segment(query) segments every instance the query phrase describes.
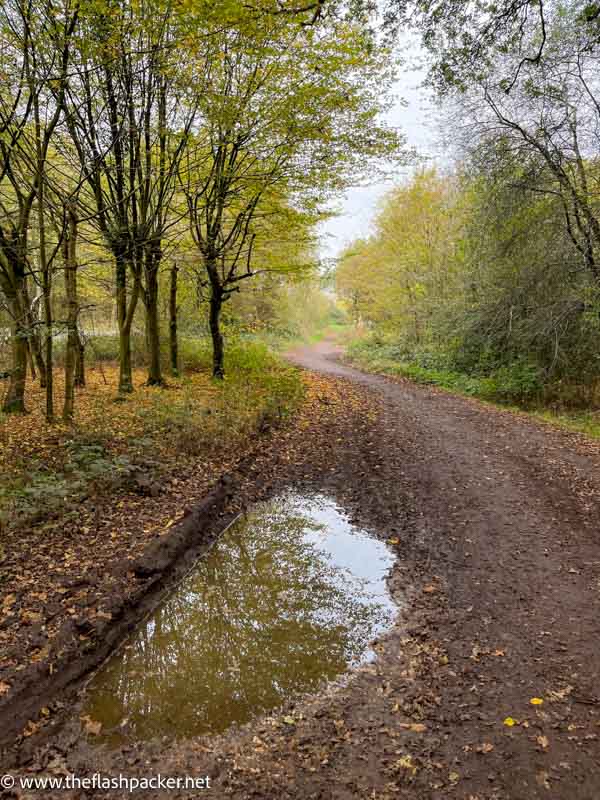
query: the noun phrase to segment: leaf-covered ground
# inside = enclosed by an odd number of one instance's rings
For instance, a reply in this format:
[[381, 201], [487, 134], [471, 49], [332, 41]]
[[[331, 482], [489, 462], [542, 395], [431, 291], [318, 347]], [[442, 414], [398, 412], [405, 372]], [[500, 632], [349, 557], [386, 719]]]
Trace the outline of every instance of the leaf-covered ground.
[[[72, 635], [88, 645], [88, 623], [110, 620], [115, 597], [126, 595], [137, 584], [122, 567], [140, 557], [151, 543], [159, 539], [199, 501], [223, 474], [227, 474], [256, 448], [259, 436], [297, 408], [302, 390], [300, 378], [275, 362], [269, 366], [278, 386], [249, 374], [230, 385], [215, 385], [204, 372], [192, 373], [162, 389], [145, 387], [143, 372], [135, 372], [136, 393], [115, 402], [116, 367], [89, 370], [86, 388], [78, 392], [76, 425], [44, 421], [42, 390], [34, 384], [28, 390], [29, 414], [1, 419], [0, 468], [0, 701], [8, 701], [28, 667], [35, 665], [46, 676], [68, 642], [63, 642], [66, 622], [72, 622]], [[279, 397], [276, 409], [273, 405], [273, 396]]]
[[[398, 626], [377, 644], [378, 659], [316, 697], [292, 698], [286, 707], [238, 731], [184, 742], [135, 743], [109, 752], [97, 746], [93, 730], [85, 732], [76, 707], [59, 732], [31, 751], [22, 739], [23, 769], [31, 773], [211, 775], [214, 796], [240, 798], [326, 798], [506, 800], [594, 800], [600, 795], [599, 568], [600, 454], [598, 444], [515, 415], [431, 389], [362, 374], [331, 361], [327, 343], [297, 355], [300, 362], [321, 374], [307, 373], [307, 402], [287, 425], [264, 435], [231, 500], [232, 510], [288, 485], [329, 494], [351, 513], [355, 521], [386, 539], [399, 553], [389, 586], [402, 607]], [[139, 796], [165, 797], [159, 792], [141, 792]], [[189, 790], [168, 795], [191, 798]]]

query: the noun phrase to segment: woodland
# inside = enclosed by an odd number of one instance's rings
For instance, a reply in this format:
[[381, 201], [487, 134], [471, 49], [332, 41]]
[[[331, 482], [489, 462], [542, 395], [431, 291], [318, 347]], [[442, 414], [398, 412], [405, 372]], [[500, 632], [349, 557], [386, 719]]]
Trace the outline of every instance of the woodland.
[[[393, 68], [389, 52], [375, 48], [374, 37], [362, 20], [332, 13], [322, 25], [320, 4], [304, 9], [203, 3], [5, 3], [2, 10], [1, 183], [1, 275], [3, 335], [12, 352], [6, 366], [5, 414], [26, 410], [26, 375], [37, 378], [46, 389], [46, 417], [55, 417], [54, 372], [57, 357], [64, 372], [63, 419], [74, 414], [74, 388], [85, 381], [85, 351], [88, 338], [103, 335], [117, 338], [118, 393], [132, 392], [132, 336], [139, 332], [144, 340], [148, 385], [162, 385], [165, 368], [173, 375], [179, 372], [178, 330], [182, 304], [188, 303], [187, 324], [211, 335], [213, 377], [224, 377], [222, 308], [253, 277], [256, 302], [275, 308], [285, 303], [282, 286], [316, 271], [315, 229], [329, 195], [356, 180], [367, 165], [395, 152], [400, 137], [379, 120]], [[256, 308], [254, 315], [266, 324], [265, 314]], [[237, 315], [252, 319], [252, 308]]]
[[2, 391], [2, 524], [12, 525], [69, 503], [65, 485], [95, 485], [134, 473], [140, 452], [151, 458], [158, 440], [171, 442], [173, 455], [183, 441], [188, 449], [239, 447], [257, 429], [289, 413], [301, 394], [300, 380], [273, 356], [268, 344], [309, 335], [334, 310], [318, 251], [318, 224], [330, 214], [331, 199], [366, 175], [403, 159], [401, 135], [383, 120], [395, 67], [391, 49], [369, 25], [369, 10], [271, 4], [139, 2], [72, 0], [56, 3], [13, 0], [2, 4], [0, 29], [0, 387]]
[[549, 3], [542, 1], [506, 3], [486, 10], [477, 3], [422, 3], [412, 10], [413, 23], [421, 27], [431, 52], [430, 82], [442, 104], [444, 158], [436, 164], [422, 163], [405, 182], [389, 191], [380, 204], [371, 235], [350, 244], [341, 255], [336, 274], [336, 288], [365, 335], [352, 347], [360, 363], [502, 402], [594, 411], [598, 405], [600, 318], [598, 134], [600, 130], [598, 68], [598, 6], [585, 3]]
[[[3, 788], [31, 797], [23, 776], [57, 777], [45, 796], [59, 798], [65, 775], [209, 775], [221, 797], [469, 800], [580, 800], [599, 796], [598, 514], [600, 503], [600, 4], [584, 0], [4, 0], [0, 4], [0, 756]], [[164, 647], [154, 663], [143, 641], [129, 677], [132, 695], [171, 681], [168, 669], [181, 660], [181, 701], [191, 722], [213, 715], [216, 696], [231, 727], [194, 729], [170, 738], [159, 719], [152, 740], [137, 736], [124, 704], [109, 721], [86, 704], [92, 681], [127, 651], [126, 638], [146, 621], [149, 641]], [[322, 672], [318, 657], [335, 654], [338, 634], [358, 635], [361, 622], [339, 623], [308, 567], [325, 534], [365, 569], [377, 571], [390, 618], [356, 658], [340, 652], [332, 674]], [[430, 110], [419, 122], [435, 140], [434, 150], [414, 145], [408, 132], [415, 107], [402, 101], [415, 58], [420, 62], [419, 94]], [[150, 617], [167, 598], [185, 636], [173, 649]], [[350, 532], [384, 548], [386, 565], [335, 538], [338, 517]], [[274, 698], [236, 713], [260, 663]], [[284, 548], [313, 537], [298, 557], [310, 578], [296, 582]], [[282, 513], [272, 530], [251, 512], [273, 501]], [[376, 208], [349, 209], [365, 187], [379, 196]], [[341, 218], [347, 223], [335, 254], [326, 234]], [[316, 524], [293, 510], [326, 501]], [[197, 665], [215, 663], [211, 687], [198, 678]], [[179, 712], [160, 700], [168, 729], [176, 727]], [[225, 568], [218, 546], [236, 537]], [[244, 619], [245, 641], [235, 639], [236, 614]], [[195, 573], [197, 592], [176, 592]], [[141, 798], [165, 797], [147, 787]]]

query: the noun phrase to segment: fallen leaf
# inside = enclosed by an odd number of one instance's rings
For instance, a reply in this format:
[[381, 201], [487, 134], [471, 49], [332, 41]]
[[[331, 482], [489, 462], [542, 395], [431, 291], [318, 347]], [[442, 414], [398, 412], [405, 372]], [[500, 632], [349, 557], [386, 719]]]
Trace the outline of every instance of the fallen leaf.
[[412, 776], [416, 775], [417, 771], [417, 767], [414, 763], [412, 759], [411, 755], [405, 755], [398, 760], [395, 765], [397, 769], [403, 769], [408, 771]]
[[512, 727], [518, 724], [516, 720], [509, 716], [504, 719], [503, 723], [505, 726]]
[[12, 607], [16, 601], [16, 595], [13, 593], [6, 595], [2, 603], [3, 610], [6, 611]]
[[539, 745], [544, 749], [548, 747], [549, 742], [547, 737], [543, 735], [541, 735], [536, 737], [536, 740]]
[[21, 621], [25, 624], [33, 624], [39, 622], [43, 616], [38, 612], [28, 610], [22, 610], [20, 616]]
[[102, 723], [98, 721], [93, 720], [89, 715], [85, 715], [80, 718], [84, 724], [84, 728], [86, 733], [97, 736], [100, 732], [102, 728]]
[[487, 753], [491, 752], [494, 748], [493, 744], [489, 742], [485, 742], [480, 745], [476, 747], [476, 751], [480, 753]]
[[548, 698], [549, 702], [558, 702], [564, 700], [573, 690], [573, 686], [569, 685], [560, 690], [555, 690], [548, 692]]
[[536, 774], [536, 780], [539, 785], [547, 789], [550, 789], [549, 779], [549, 775], [546, 771], [542, 771]]
[[0, 695], [2, 695], [7, 694], [10, 689], [10, 684], [7, 683], [3, 681], [0, 681]]
[[536, 706], [542, 705], [543, 703], [544, 702], [542, 698], [536, 697], [534, 697], [530, 699], [530, 704]]
[[423, 592], [426, 593], [433, 593], [437, 591], [437, 588], [433, 585], [431, 584], [424, 587], [423, 588]]
[[478, 644], [474, 644], [476, 645], [473, 645], [470, 657], [471, 660], [478, 661], [481, 654], [481, 650]]
[[293, 717], [289, 716], [285, 716], [284, 718], [283, 716], [283, 722], [287, 725], [295, 725], [296, 723], [295, 719]]
[[29, 720], [26, 727], [22, 732], [23, 737], [29, 737], [36, 733], [39, 729], [41, 727], [41, 723], [35, 723], [33, 720]]
[[399, 544], [399, 538], [395, 537], [393, 537], [388, 539], [388, 543], [392, 545], [395, 545]]

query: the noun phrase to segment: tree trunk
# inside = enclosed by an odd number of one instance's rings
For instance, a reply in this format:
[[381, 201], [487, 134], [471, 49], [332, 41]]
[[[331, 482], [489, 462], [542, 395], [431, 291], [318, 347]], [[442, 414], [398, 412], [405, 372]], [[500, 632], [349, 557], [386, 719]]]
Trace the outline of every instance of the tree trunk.
[[53, 388], [53, 335], [52, 328], [53, 322], [51, 292], [51, 277], [47, 268], [43, 275], [44, 297], [45, 345], [46, 385], [46, 417], [48, 421], [52, 421], [54, 417]]
[[65, 287], [65, 292], [67, 303], [67, 342], [65, 364], [65, 389], [63, 411], [63, 420], [68, 421], [72, 420], [74, 415], [75, 397], [76, 368], [80, 343], [77, 328], [77, 322], [79, 310], [77, 295], [77, 272], [76, 253], [77, 219], [73, 211], [70, 211], [68, 222], [68, 229], [63, 240], [63, 256]]
[[12, 368], [7, 392], [3, 404], [3, 412], [8, 413], [25, 413], [25, 391], [27, 364], [27, 332], [24, 327], [25, 316], [21, 301], [18, 295], [8, 296], [10, 310], [13, 321], [12, 346]]
[[178, 318], [177, 298], [178, 268], [175, 263], [171, 266], [170, 275], [169, 312], [169, 333], [170, 355], [170, 363], [171, 373], [175, 378], [179, 375], [178, 352], [178, 333], [177, 328]]
[[131, 347], [131, 328], [139, 294], [139, 281], [135, 275], [130, 299], [128, 304], [127, 293], [127, 261], [121, 254], [116, 257], [116, 294], [117, 316], [119, 331], [119, 378], [118, 393], [131, 393], [133, 389]]
[[27, 339], [27, 357], [31, 378], [35, 381], [37, 377], [33, 354], [32, 349], [32, 344], [31, 339]]
[[[46, 242], [46, 207], [45, 194], [46, 172], [46, 161], [48, 141], [48, 130], [42, 131], [43, 124], [40, 111], [39, 100], [39, 95], [32, 92], [35, 128], [36, 156], [37, 207], [39, 258], [42, 282], [45, 330], [44, 340], [46, 381], [46, 419], [51, 422], [54, 417], [53, 386], [53, 337], [52, 282], [52, 267], [47, 255]], [[53, 125], [56, 125], [59, 117], [55, 116]]]
[[[33, 305], [30, 299], [27, 281], [24, 282], [24, 301], [26, 312], [27, 322], [29, 329], [28, 343], [30, 352], [40, 377], [40, 388], [46, 388], [46, 370], [44, 361], [40, 336], [37, 330], [37, 324], [39, 321], [38, 313], [33, 309], [38, 305], [39, 298], [35, 299]], [[32, 367], [31, 372], [33, 377], [35, 377], [35, 373]]]
[[213, 348], [213, 377], [217, 379], [224, 379], [224, 360], [223, 337], [220, 328], [220, 315], [222, 307], [222, 294], [221, 290], [213, 285], [211, 292], [210, 303], [209, 324]]
[[130, 326], [125, 325], [120, 327], [119, 332], [119, 378], [118, 393], [129, 393], [133, 392], [132, 366], [131, 349], [131, 330]]
[[[41, 343], [38, 334], [34, 331], [29, 338], [29, 347], [39, 375], [41, 388], [46, 388], [46, 369], [42, 351]], [[34, 321], [31, 315], [29, 319], [30, 328], [33, 328]]]
[[77, 345], [75, 377], [75, 388], [82, 388], [86, 386], [85, 371], [85, 344], [79, 330], [77, 330]]
[[162, 385], [163, 381], [161, 367], [160, 336], [158, 310], [158, 270], [160, 262], [160, 250], [151, 244], [146, 253], [146, 262], [145, 266], [146, 282], [145, 302], [146, 310], [146, 326], [149, 361], [147, 385]]
[[74, 415], [75, 395], [75, 385], [76, 345], [71, 328], [71, 322], [69, 321], [69, 328], [67, 336], [67, 344], [65, 362], [65, 387], [63, 411], [63, 420], [67, 421], [71, 421]]

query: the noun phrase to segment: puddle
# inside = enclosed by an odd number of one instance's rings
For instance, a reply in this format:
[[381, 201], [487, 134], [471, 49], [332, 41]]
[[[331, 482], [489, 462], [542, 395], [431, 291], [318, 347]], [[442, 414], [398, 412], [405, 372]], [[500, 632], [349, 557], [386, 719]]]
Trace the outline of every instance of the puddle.
[[229, 528], [163, 604], [139, 626], [127, 643], [95, 675], [89, 685], [83, 713], [102, 723], [104, 733], [114, 730], [141, 740], [164, 735], [173, 738], [220, 732], [234, 723], [242, 723], [298, 694], [317, 689], [323, 680], [335, 678], [349, 667], [374, 658], [368, 644], [392, 624], [396, 609], [384, 581], [395, 559], [388, 546], [353, 527], [332, 501], [320, 496], [309, 498], [288, 494], [259, 505]]

